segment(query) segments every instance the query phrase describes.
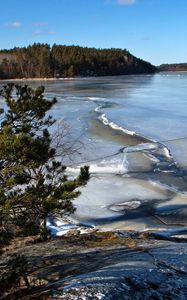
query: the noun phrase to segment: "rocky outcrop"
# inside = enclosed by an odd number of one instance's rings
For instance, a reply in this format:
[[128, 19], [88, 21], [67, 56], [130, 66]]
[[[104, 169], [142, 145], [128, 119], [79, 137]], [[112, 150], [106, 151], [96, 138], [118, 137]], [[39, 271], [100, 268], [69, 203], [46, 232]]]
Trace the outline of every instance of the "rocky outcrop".
[[[174, 299], [187, 299], [187, 244], [184, 236], [182, 242], [171, 241], [161, 235], [162, 240], [159, 239], [159, 235], [144, 233], [140, 234], [135, 232], [120, 232], [116, 233], [95, 233], [84, 235], [72, 235], [68, 237], [64, 237], [14, 250], [15, 255], [23, 255], [27, 261], [28, 269], [28, 276], [29, 288], [23, 287], [22, 294], [19, 290], [19, 299], [37, 299], [41, 299], [41, 295], [48, 293], [48, 298], [42, 299], [85, 299], [124, 299], [128, 300], [133, 299]], [[2, 264], [6, 254], [1, 255], [1, 266]], [[8, 294], [9, 298], [1, 298], [4, 299], [16, 299], [10, 294]]]

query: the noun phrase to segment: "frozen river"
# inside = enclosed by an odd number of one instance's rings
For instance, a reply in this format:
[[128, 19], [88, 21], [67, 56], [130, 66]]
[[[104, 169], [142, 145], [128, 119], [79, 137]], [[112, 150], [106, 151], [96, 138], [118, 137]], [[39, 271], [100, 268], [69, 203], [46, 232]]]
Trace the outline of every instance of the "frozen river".
[[187, 154], [187, 73], [161, 73], [154, 75], [138, 75], [95, 78], [83, 78], [71, 80], [58, 80], [26, 83], [35, 86], [41, 84], [46, 87], [45, 93], [48, 98], [56, 97], [58, 102], [50, 113], [61, 123], [65, 121], [69, 128], [69, 136], [80, 143], [79, 154], [74, 155], [73, 161], [68, 162], [70, 174], [75, 174], [78, 170], [79, 166], [83, 164], [90, 164], [91, 179], [87, 186], [82, 189], [82, 195], [73, 202], [77, 209], [72, 218], [77, 223], [93, 224], [105, 230], [112, 229], [145, 230], [152, 229], [163, 230], [178, 229], [187, 225], [187, 186], [186, 182]]

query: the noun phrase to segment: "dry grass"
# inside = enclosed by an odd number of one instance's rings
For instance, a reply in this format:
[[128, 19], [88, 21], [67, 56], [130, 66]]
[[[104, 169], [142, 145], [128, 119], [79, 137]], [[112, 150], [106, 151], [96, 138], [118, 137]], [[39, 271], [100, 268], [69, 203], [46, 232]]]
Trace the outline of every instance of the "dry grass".
[[[69, 235], [56, 238], [53, 240], [63, 240], [64, 250], [72, 249], [77, 248], [77, 249], [81, 247], [94, 248], [100, 248], [116, 246], [125, 246], [133, 249], [137, 247], [137, 243], [138, 243], [136, 239], [129, 237], [119, 237], [117, 233], [113, 232], [91, 232], [93, 233], [81, 234], [77, 234], [69, 236]], [[18, 249], [22, 249], [27, 246], [41, 242], [42, 242], [39, 236], [27, 236], [29, 237], [14, 238], [8, 245], [4, 245], [1, 249], [1, 252], [11, 252]], [[144, 238], [145, 240], [145, 237], [141, 237]]]
[[93, 239], [86, 241], [86, 246], [93, 248], [102, 247], [114, 246], [121, 245], [127, 246], [129, 248], [133, 248], [133, 249], [137, 247], [137, 242], [136, 240], [129, 237], [127, 238], [123, 238], [119, 237], [116, 233], [112, 232], [98, 232], [94, 234]]
[[[125, 238], [121, 237], [120, 237], [114, 232], [93, 232], [95, 233], [73, 235], [69, 236], [64, 236], [59, 238], [55, 238], [58, 239], [63, 240], [65, 249], [77, 247], [100, 248], [121, 245], [126, 246], [129, 248], [133, 248], [133, 249], [137, 247], [137, 240], [130, 237]], [[13, 240], [12, 240], [10, 244], [5, 246], [2, 248], [2, 252], [9, 252], [13, 251], [17, 249], [26, 247], [26, 246], [41, 242], [41, 240], [39, 236], [31, 236], [27, 237], [17, 238]]]
[[15, 250], [21, 248], [22, 248], [29, 245], [40, 242], [41, 240], [39, 236], [30, 236], [26, 237], [16, 238], [11, 241], [10, 244], [5, 246], [1, 248], [2, 252], [6, 252]]

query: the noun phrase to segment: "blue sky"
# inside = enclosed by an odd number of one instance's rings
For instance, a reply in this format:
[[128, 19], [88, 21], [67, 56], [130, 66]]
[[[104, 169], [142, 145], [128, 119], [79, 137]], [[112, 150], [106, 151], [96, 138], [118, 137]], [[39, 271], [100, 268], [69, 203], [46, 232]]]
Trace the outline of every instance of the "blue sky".
[[26, 46], [35, 42], [43, 42], [51, 44], [79, 45], [84, 46], [102, 48], [110, 48], [115, 47], [128, 49], [133, 54], [154, 64], [182, 62], [187, 62], [187, 0], [1, 0], [1, 11], [0, 24], [1, 30], [0, 49], [11, 48], [15, 46]]

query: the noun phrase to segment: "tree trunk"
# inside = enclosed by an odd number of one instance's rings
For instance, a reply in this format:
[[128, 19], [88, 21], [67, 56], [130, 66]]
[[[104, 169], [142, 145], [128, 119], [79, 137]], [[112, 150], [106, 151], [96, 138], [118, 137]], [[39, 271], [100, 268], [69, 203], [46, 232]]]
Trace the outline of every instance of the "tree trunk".
[[41, 226], [40, 235], [41, 239], [45, 241], [48, 239], [48, 234], [46, 222], [46, 215], [43, 219]]

